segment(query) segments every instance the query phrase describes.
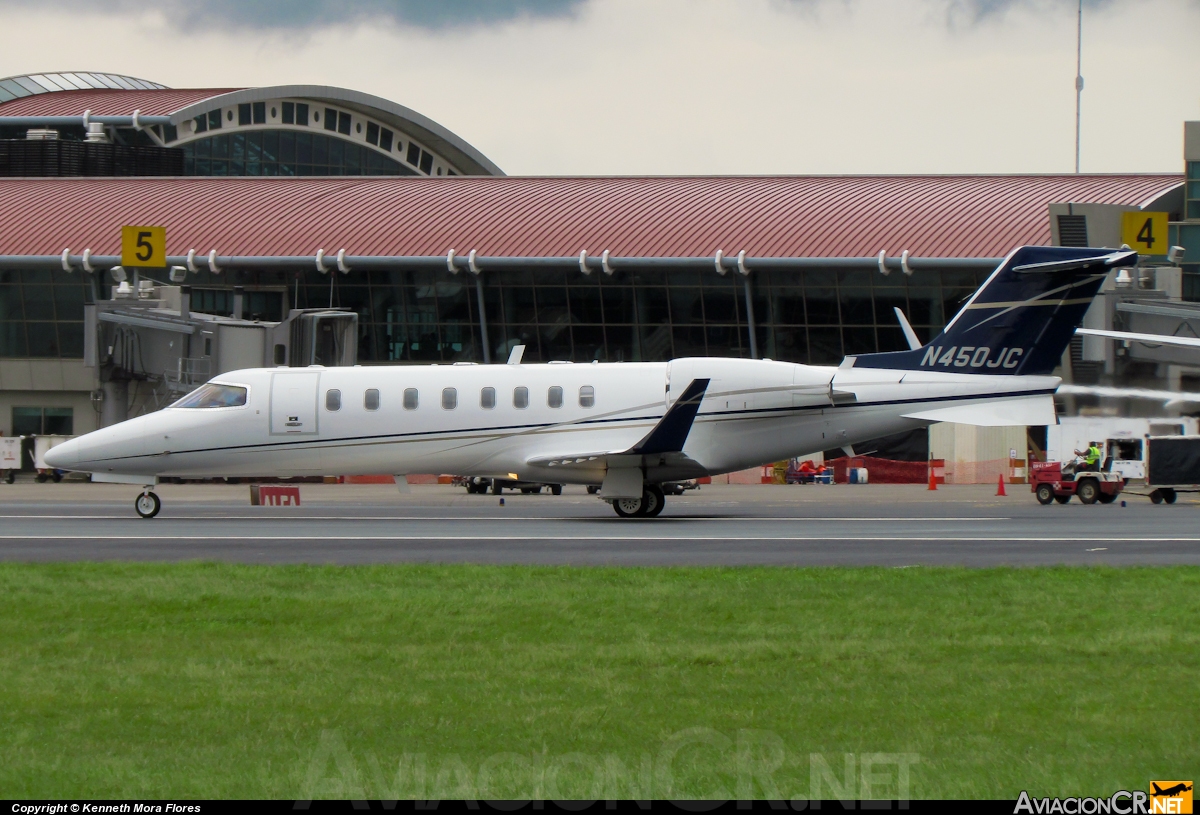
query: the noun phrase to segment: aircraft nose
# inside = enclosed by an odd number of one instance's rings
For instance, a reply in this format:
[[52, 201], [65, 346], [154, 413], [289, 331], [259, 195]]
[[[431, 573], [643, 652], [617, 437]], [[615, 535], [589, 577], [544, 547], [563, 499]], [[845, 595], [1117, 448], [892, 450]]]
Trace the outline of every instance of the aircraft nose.
[[52, 448], [45, 453], [44, 460], [49, 467], [56, 469], [71, 469], [73, 465], [78, 464], [80, 459], [80, 445], [78, 439], [70, 439]]

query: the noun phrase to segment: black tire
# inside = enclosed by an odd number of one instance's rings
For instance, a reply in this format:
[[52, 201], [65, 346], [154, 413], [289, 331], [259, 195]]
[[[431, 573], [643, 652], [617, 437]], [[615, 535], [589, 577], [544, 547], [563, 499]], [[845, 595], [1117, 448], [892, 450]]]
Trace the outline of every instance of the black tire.
[[588, 485], [586, 489], [588, 494], [594, 495], [600, 492], [601, 487], [598, 485]]
[[561, 495], [563, 490], [563, 485], [559, 484], [551, 485], [551, 493], [554, 495]]
[[491, 491], [493, 495], [501, 495], [503, 487], [501, 483], [498, 479], [494, 479], [491, 484]]
[[1048, 484], [1042, 484], [1038, 486], [1035, 494], [1039, 503], [1043, 505], [1048, 505], [1052, 503], [1054, 499], [1054, 489]]
[[1162, 496], [1165, 503], [1170, 505], [1175, 503], [1177, 498], [1176, 490], [1169, 488], [1162, 490]]
[[645, 487], [644, 498], [646, 501], [646, 507], [643, 513], [644, 517], [656, 517], [661, 514], [665, 506], [665, 499], [663, 489], [658, 485], [650, 484]]
[[1101, 490], [1098, 483], [1095, 479], [1087, 478], [1078, 483], [1076, 493], [1081, 503], [1088, 505], [1096, 503]]
[[15, 479], [15, 471], [11, 470], [8, 470], [5, 476], [5, 482], [10, 485], [14, 483]]
[[1054, 499], [1057, 503], [1065, 505], [1070, 502], [1072, 496], [1068, 494], [1062, 495], [1055, 495]]
[[56, 471], [51, 476], [52, 480], [56, 483], [60, 483], [63, 478], [63, 474]]
[[161, 508], [161, 502], [159, 498], [155, 493], [147, 491], [138, 496], [135, 502], [135, 510], [142, 518], [147, 519], [155, 517], [159, 512]]
[[1149, 495], [1149, 497], [1152, 503], [1157, 505], [1162, 503], [1164, 499], [1163, 492], [1157, 489], [1152, 491]]
[[1098, 497], [1098, 501], [1102, 504], [1111, 504], [1117, 499], [1117, 493], [1106, 493], [1102, 492]]
[[39, 483], [44, 483], [47, 479], [49, 477], [42, 473], [38, 473], [34, 479]]
[[645, 493], [641, 497], [616, 499], [612, 503], [613, 508], [617, 515], [623, 518], [638, 517], [642, 515], [645, 505]]

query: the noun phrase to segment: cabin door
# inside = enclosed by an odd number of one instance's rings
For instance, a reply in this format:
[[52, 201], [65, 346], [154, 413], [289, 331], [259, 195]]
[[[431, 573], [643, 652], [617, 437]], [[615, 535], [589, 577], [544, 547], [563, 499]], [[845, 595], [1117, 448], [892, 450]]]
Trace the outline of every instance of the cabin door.
[[272, 435], [312, 435], [318, 432], [318, 396], [319, 372], [281, 372], [272, 374], [270, 430]]

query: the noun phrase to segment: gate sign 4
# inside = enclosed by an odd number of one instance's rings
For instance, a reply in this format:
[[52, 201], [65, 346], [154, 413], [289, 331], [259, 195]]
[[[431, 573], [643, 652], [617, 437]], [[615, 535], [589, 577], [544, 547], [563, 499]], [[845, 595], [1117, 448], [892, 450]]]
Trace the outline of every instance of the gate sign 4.
[[1122, 214], [1122, 241], [1140, 254], [1166, 256], [1168, 251], [1168, 214], [1164, 212], [1130, 211]]
[[122, 226], [122, 267], [139, 267], [162, 268], [166, 267], [165, 236], [165, 227], [153, 226]]

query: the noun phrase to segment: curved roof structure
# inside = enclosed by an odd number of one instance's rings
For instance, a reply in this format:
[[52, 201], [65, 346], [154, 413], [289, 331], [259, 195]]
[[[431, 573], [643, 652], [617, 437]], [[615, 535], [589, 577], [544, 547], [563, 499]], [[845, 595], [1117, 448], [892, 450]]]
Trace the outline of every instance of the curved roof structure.
[[134, 77], [111, 73], [79, 71], [21, 75], [0, 79], [0, 102], [36, 95], [66, 91], [86, 89], [136, 90], [164, 89], [165, 85]]
[[118, 254], [122, 224], [155, 224], [167, 227], [168, 255], [217, 252], [219, 256], [295, 256], [342, 250], [354, 256], [444, 256], [450, 251], [512, 257], [566, 257], [609, 252], [626, 257], [710, 257], [720, 250], [732, 256], [743, 250], [751, 257], [869, 257], [883, 251], [894, 257], [905, 250], [918, 257], [1000, 257], [1017, 245], [1050, 243], [1048, 203], [1081, 202], [1143, 206], [1178, 188], [1184, 180], [1178, 174], [1131, 175], [648, 177], [260, 178], [82, 178], [0, 179], [0, 255], [58, 255], [67, 247], [73, 253]]
[[[117, 116], [132, 116], [136, 110], [142, 117], [166, 117], [153, 122], [155, 140], [178, 147], [201, 138], [211, 138], [215, 127], [224, 133], [267, 129], [330, 130], [335, 137], [362, 143], [427, 175], [504, 175], [500, 168], [470, 144], [440, 124], [404, 106], [376, 96], [347, 89], [313, 85], [289, 85], [242, 89], [173, 89], [143, 80], [106, 74], [77, 72], [57, 74], [41, 74], [0, 80], [0, 124], [4, 117], [18, 117], [25, 126], [38, 117]], [[284, 103], [310, 105], [313, 118], [303, 123], [288, 121], [283, 109]], [[371, 126], [408, 135], [418, 144], [416, 154], [410, 152], [409, 139], [370, 140]], [[247, 121], [239, 113], [239, 106], [262, 103], [264, 118]], [[327, 108], [336, 116], [345, 116], [345, 128], [328, 127], [319, 119]]]

